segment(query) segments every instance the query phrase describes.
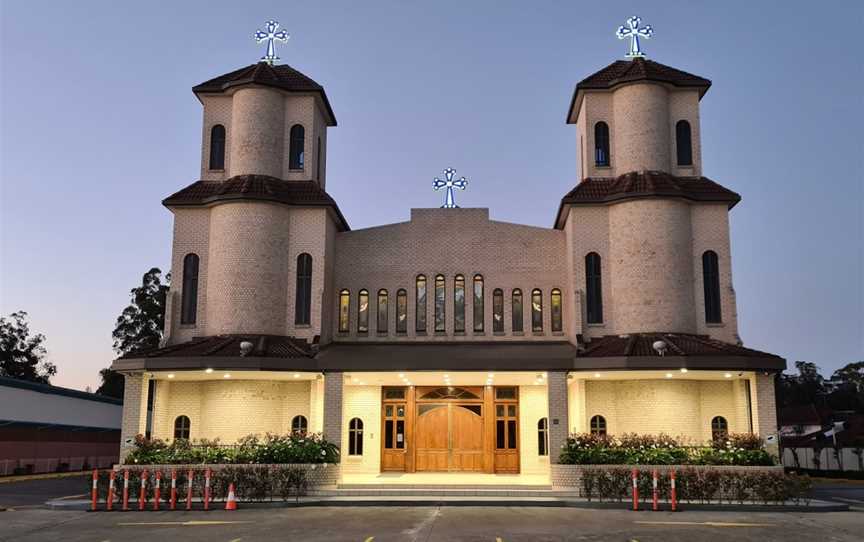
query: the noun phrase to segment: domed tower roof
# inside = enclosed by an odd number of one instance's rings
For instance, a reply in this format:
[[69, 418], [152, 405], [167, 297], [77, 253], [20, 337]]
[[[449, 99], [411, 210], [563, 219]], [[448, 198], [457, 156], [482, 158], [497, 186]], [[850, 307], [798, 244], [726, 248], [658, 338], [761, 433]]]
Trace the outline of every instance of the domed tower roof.
[[323, 87], [312, 79], [286, 64], [272, 65], [265, 62], [258, 62], [198, 84], [192, 89], [195, 94], [214, 93], [223, 93], [240, 86], [251, 85], [258, 85], [267, 86], [290, 92], [317, 93], [323, 102], [328, 115], [328, 126], [336, 126], [336, 118]]

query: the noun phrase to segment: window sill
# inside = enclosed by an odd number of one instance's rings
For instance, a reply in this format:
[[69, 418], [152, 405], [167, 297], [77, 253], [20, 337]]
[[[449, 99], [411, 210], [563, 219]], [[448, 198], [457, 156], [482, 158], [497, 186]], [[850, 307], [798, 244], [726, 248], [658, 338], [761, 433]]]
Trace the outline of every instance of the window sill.
[[706, 322], [706, 327], [721, 328], [726, 326], [723, 322]]
[[299, 324], [295, 323], [294, 327], [296, 328], [294, 329], [308, 329], [312, 327], [311, 324]]
[[608, 170], [612, 169], [612, 166], [609, 164], [600, 165], [595, 163], [594, 169]]
[[435, 336], [446, 336], [447, 334], [447, 332], [446, 331], [442, 331], [436, 330], [434, 333]]
[[464, 336], [466, 335], [464, 331], [455, 331], [454, 334], [454, 336]]
[[302, 172], [306, 169], [304, 167], [301, 167], [297, 168], [289, 168], [289, 172]]
[[485, 336], [485, 332], [481, 331], [474, 331], [473, 334], [475, 336]]
[[556, 336], [564, 336], [565, 334], [564, 332], [560, 331], [555, 331], [551, 333], [553, 334], [551, 335]]
[[416, 331], [415, 334], [415, 336], [427, 336], [427, 332], [425, 331]]
[[547, 334], [542, 331], [532, 331], [532, 336], [544, 336]]
[[386, 337], [390, 334], [389, 333], [385, 331], [383, 332], [376, 332], [376, 336], [379, 337]]
[[600, 328], [601, 328], [605, 327], [605, 323], [586, 323], [587, 327]]
[[198, 327], [197, 323], [192, 323], [194, 324], [181, 324], [179, 325], [179, 329], [194, 329]]
[[348, 331], [338, 331], [337, 333], [337, 337], [344, 338], [350, 337], [350, 332]]
[[223, 173], [227, 170], [223, 169], [208, 169], [209, 172], [219, 173]]
[[515, 331], [511, 333], [513, 334], [511, 335], [516, 336], [524, 336], [524, 332], [519, 331]]

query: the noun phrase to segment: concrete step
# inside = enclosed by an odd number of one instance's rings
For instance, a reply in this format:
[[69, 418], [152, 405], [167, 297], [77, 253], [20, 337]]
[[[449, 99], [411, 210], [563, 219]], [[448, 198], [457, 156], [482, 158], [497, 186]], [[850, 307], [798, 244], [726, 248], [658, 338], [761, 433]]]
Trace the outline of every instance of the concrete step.
[[453, 489], [457, 490], [468, 489], [492, 489], [515, 490], [549, 490], [554, 487], [550, 484], [539, 484], [535, 485], [527, 484], [425, 484], [400, 483], [341, 483], [337, 485], [337, 489], [346, 489], [350, 490], [361, 489]]
[[310, 490], [308, 494], [312, 496], [323, 497], [478, 497], [502, 497], [530, 499], [535, 498], [573, 498], [578, 497], [578, 492], [571, 490], [554, 489], [550, 486], [539, 489], [530, 489], [510, 487], [466, 487], [457, 488], [405, 487], [346, 488]]

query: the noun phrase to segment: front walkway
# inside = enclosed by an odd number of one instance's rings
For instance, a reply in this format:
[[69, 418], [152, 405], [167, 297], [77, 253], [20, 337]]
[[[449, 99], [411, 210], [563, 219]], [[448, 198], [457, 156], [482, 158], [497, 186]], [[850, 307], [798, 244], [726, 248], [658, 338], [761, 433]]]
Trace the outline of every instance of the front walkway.
[[340, 485], [343, 486], [396, 485], [408, 487], [453, 486], [469, 486], [473, 487], [482, 486], [547, 486], [551, 485], [550, 475], [546, 474], [500, 474], [452, 472], [427, 472], [415, 473], [386, 472], [375, 474], [343, 474]]

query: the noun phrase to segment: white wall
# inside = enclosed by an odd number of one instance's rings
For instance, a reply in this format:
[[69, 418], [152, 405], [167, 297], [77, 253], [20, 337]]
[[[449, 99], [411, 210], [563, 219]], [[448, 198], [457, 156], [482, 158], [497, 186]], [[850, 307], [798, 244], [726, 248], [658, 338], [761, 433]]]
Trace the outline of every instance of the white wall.
[[116, 429], [121, 428], [122, 405], [90, 400], [27, 389], [23, 389], [0, 384], [0, 419], [12, 421], [46, 423]]

